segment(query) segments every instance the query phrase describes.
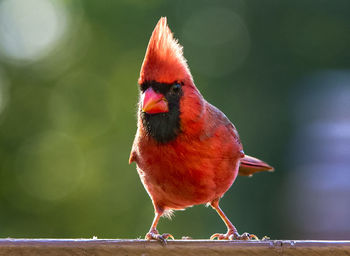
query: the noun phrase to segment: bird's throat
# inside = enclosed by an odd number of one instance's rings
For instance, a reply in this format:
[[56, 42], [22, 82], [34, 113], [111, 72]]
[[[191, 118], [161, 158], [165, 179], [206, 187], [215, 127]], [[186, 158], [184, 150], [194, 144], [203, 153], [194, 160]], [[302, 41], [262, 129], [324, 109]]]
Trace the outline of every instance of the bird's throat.
[[166, 113], [150, 114], [144, 112], [140, 112], [142, 123], [145, 130], [148, 135], [154, 138], [157, 142], [162, 143], [166, 143], [171, 141], [175, 139], [180, 132], [180, 112], [178, 108], [177, 109], [173, 109]]

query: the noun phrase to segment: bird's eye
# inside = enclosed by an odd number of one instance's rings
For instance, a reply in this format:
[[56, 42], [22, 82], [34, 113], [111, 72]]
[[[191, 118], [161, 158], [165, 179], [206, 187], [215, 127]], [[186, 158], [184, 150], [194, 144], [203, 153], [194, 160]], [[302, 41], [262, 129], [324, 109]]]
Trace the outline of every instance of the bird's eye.
[[178, 93], [180, 91], [181, 85], [177, 83], [173, 84], [171, 87], [171, 91], [174, 93]]

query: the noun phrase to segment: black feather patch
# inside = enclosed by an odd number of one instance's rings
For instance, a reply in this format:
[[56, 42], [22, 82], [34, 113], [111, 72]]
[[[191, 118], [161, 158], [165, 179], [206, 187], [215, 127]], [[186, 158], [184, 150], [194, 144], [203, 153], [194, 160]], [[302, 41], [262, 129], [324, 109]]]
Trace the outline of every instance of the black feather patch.
[[157, 142], [161, 143], [165, 143], [175, 139], [181, 131], [180, 122], [180, 99], [182, 95], [181, 83], [176, 83], [168, 84], [153, 82], [148, 82], [141, 85], [141, 91], [143, 92], [151, 86], [153, 90], [164, 95], [168, 102], [169, 112], [165, 113], [149, 114], [141, 111], [141, 117], [144, 127], [149, 135], [153, 137]]

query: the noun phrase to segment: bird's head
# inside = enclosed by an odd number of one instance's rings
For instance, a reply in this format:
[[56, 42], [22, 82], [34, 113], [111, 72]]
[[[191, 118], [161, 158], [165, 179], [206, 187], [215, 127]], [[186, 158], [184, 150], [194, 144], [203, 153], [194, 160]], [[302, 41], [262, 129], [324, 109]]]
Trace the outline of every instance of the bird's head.
[[167, 24], [166, 18], [162, 17], [157, 24], [152, 34], [147, 48], [145, 57], [142, 65], [138, 82], [140, 89], [140, 116], [143, 126], [146, 130], [146, 132], [159, 142], [164, 143], [173, 140], [183, 129], [184, 122], [194, 118], [198, 113], [201, 103], [201, 95], [195, 86], [189, 69], [186, 60], [183, 56], [182, 46], [178, 44]]

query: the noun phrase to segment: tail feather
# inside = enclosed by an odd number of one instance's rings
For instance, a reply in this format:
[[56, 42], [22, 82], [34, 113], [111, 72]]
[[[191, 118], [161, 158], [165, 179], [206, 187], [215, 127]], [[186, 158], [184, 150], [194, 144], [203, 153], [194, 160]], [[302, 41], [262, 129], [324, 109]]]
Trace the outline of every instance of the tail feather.
[[258, 172], [267, 171], [271, 172], [274, 171], [274, 168], [266, 163], [256, 158], [247, 155], [246, 154], [242, 160], [241, 158], [241, 161], [238, 174], [242, 176], [251, 176], [255, 173]]

